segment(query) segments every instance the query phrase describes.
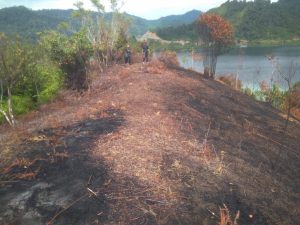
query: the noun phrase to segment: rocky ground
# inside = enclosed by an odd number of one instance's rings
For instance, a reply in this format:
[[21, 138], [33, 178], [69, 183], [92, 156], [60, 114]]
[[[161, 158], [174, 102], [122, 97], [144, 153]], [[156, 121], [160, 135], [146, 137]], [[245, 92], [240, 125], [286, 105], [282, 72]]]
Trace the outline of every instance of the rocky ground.
[[96, 74], [90, 90], [83, 94], [79, 94], [69, 91], [62, 92], [56, 100], [19, 119], [19, 126], [14, 130], [5, 125], [0, 126], [0, 224], [19, 225], [27, 225], [54, 224], [58, 225], [127, 224], [187, 224], [218, 225], [226, 216], [242, 225], [289, 225], [300, 224], [299, 192], [300, 188], [300, 123], [292, 120], [286, 132], [284, 128], [284, 119], [280, 112], [216, 81], [205, 79], [197, 73], [181, 69], [168, 69], [160, 62], [153, 62], [148, 65], [136, 64], [129, 66], [115, 66], [104, 74]]

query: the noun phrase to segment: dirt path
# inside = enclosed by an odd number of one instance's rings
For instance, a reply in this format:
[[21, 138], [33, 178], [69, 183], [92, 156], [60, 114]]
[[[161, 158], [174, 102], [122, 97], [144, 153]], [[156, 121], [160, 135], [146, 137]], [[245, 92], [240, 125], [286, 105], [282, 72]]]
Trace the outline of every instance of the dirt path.
[[284, 120], [277, 111], [223, 85], [214, 81], [203, 79], [196, 73], [179, 69], [175, 70], [165, 69], [163, 65], [155, 62], [146, 66], [136, 64], [129, 67], [117, 66], [95, 79], [90, 91], [81, 96], [67, 91], [55, 102], [44, 106], [38, 111], [21, 118], [19, 128], [13, 131], [4, 126], [0, 127], [1, 150], [0, 173], [0, 224], [55, 224], [59, 225], [68, 224], [198, 224], [217, 225], [220, 220], [219, 208], [226, 204], [233, 218], [236, 212], [240, 211], [239, 224], [271, 225], [300, 224], [299, 191], [300, 186], [299, 167], [300, 125], [295, 122], [290, 125], [288, 132], [284, 132]]

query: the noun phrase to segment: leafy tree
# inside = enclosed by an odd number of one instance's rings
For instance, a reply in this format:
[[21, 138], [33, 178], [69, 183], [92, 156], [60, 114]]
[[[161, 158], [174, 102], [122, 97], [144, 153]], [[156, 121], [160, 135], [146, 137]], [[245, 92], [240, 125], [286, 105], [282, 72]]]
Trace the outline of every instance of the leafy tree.
[[44, 53], [41, 48], [22, 42], [20, 38], [9, 38], [3, 34], [0, 34], [0, 122], [4, 119], [12, 126], [16, 125], [15, 115], [26, 113], [34, 108], [41, 103], [49, 100], [56, 94], [60, 87], [61, 81], [61, 71], [46, 58]]
[[[25, 47], [21, 44], [20, 40], [18, 39], [13, 40], [7, 37], [3, 34], [0, 34], [0, 93], [1, 97], [0, 102], [0, 113], [3, 114], [6, 119], [11, 126], [15, 126], [16, 122], [13, 110], [12, 97], [12, 93], [13, 89], [17, 86], [18, 82], [24, 77], [30, 63], [31, 57], [30, 50]], [[7, 109], [4, 108], [4, 101], [5, 97], [7, 100]]]
[[213, 14], [202, 14], [198, 19], [197, 23], [198, 25], [199, 35], [204, 44], [205, 50], [205, 56], [203, 60], [204, 70], [204, 75], [209, 77], [214, 78], [215, 74], [217, 61], [217, 57], [229, 49], [229, 48], [233, 43], [234, 38], [233, 37], [233, 28], [231, 24], [225, 19], [220, 16]]

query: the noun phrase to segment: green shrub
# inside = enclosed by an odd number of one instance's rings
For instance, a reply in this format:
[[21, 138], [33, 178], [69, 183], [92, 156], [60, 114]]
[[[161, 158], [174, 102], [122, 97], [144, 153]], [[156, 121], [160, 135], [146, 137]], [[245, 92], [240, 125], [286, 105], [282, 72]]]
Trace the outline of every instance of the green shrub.
[[39, 65], [37, 68], [38, 76], [40, 80], [40, 91], [38, 94], [38, 103], [45, 103], [54, 98], [61, 87], [63, 82], [63, 75], [61, 70], [54, 65], [50, 64], [51, 65]]
[[250, 96], [259, 101], [268, 102], [275, 108], [276, 108], [280, 110], [284, 110], [285, 105], [285, 101], [287, 92], [283, 91], [278, 85], [273, 85], [271, 89], [263, 89], [261, 88], [257, 90], [252, 90], [251, 88], [247, 87], [243, 88], [243, 92], [247, 95]]
[[[52, 99], [56, 94], [60, 88], [63, 81], [63, 72], [58, 66], [49, 60], [46, 54], [40, 46], [34, 46], [23, 42], [18, 38], [9, 38], [0, 33], [0, 50], [1, 54], [0, 67], [0, 79], [2, 90], [1, 92], [3, 101], [1, 102], [2, 108], [8, 115], [8, 122], [13, 125], [14, 119], [13, 114], [18, 115], [27, 113], [38, 106], [38, 104], [44, 103]], [[11, 98], [12, 104], [12, 111], [14, 113], [10, 115], [6, 101]], [[0, 122], [5, 119], [1, 113], [0, 118]]]
[[279, 86], [275, 85], [273, 85], [271, 90], [269, 99], [268, 100], [272, 105], [274, 107], [281, 110], [284, 110], [285, 101], [286, 95], [287, 93], [285, 91], [281, 90]]
[[35, 105], [32, 100], [31, 97], [27, 96], [12, 96], [12, 97], [13, 108], [15, 115], [19, 115], [24, 114], [29, 112], [35, 108]]
[[255, 94], [253, 90], [251, 89], [252, 88], [246, 87], [242, 89], [244, 91], [242, 92], [249, 96], [255, 98]]
[[93, 49], [91, 44], [87, 38], [84, 31], [78, 32], [69, 37], [53, 31], [46, 33], [42, 36], [42, 45], [46, 50], [49, 54], [50, 58], [61, 68], [64, 73], [65, 77], [65, 83], [68, 88], [79, 90], [86, 89], [88, 86], [87, 65], [93, 53]]

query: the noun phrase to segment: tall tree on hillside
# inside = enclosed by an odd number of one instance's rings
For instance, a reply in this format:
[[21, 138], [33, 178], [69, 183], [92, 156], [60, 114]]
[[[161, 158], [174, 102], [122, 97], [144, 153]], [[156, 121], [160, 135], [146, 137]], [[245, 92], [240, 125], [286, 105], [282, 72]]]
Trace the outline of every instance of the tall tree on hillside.
[[[3, 114], [8, 123], [12, 126], [16, 126], [16, 121], [14, 115], [13, 109], [12, 94], [13, 89], [17, 86], [18, 82], [24, 77], [27, 69], [30, 62], [31, 58], [30, 52], [23, 46], [19, 39], [11, 39], [4, 35], [5, 34], [0, 33], [0, 113]], [[7, 104], [4, 104], [4, 100], [6, 100]]]
[[205, 56], [203, 61], [204, 69], [204, 75], [208, 77], [214, 78], [215, 76], [217, 60], [217, 57], [226, 51], [234, 42], [233, 28], [230, 22], [218, 15], [212, 14], [202, 14], [198, 19], [197, 24], [199, 35], [204, 45], [205, 49]]

